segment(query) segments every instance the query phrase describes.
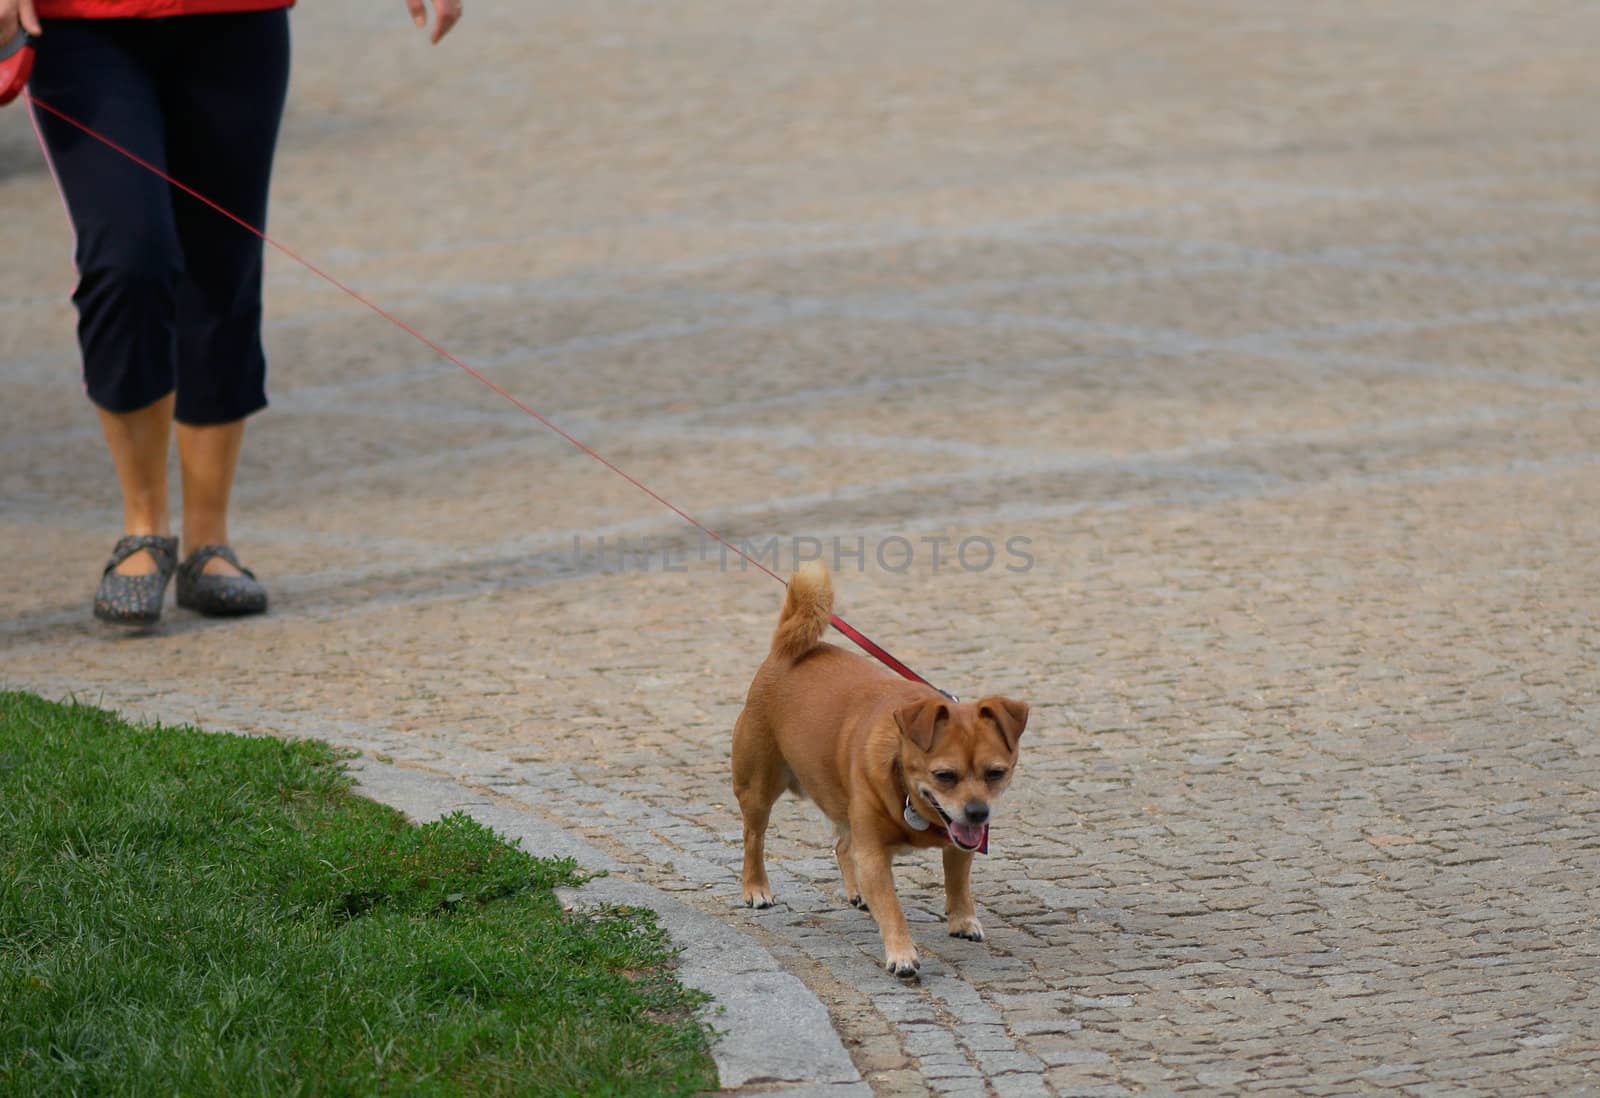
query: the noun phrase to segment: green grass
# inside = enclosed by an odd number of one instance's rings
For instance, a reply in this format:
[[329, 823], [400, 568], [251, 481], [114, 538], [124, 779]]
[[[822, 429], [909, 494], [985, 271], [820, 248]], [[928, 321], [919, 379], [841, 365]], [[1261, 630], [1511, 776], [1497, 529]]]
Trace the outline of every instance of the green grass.
[[105, 711], [0, 692], [0, 1093], [39, 1095], [325, 1095], [360, 1094], [681, 1095], [716, 1086], [705, 1027], [695, 1017], [701, 999], [671, 978], [671, 948], [645, 913], [617, 910], [589, 917], [565, 913], [551, 889], [582, 880], [572, 863], [538, 859], [502, 842], [463, 815], [412, 828], [394, 811], [347, 794], [349, 781], [327, 745], [204, 734], [188, 728], [133, 727]]

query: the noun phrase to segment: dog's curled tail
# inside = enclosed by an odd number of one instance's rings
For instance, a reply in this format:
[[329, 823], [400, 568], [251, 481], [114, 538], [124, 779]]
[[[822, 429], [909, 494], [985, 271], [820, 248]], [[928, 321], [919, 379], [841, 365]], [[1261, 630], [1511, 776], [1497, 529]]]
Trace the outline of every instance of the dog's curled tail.
[[779, 621], [772, 640], [771, 652], [773, 657], [790, 661], [795, 661], [816, 646], [832, 619], [833, 593], [828, 571], [820, 562], [812, 561], [804, 564], [791, 575]]

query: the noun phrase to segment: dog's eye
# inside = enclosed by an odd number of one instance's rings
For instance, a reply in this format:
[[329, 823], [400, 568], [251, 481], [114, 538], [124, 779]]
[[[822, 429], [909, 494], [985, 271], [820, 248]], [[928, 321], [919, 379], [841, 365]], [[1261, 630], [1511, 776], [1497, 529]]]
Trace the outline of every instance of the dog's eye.
[[1008, 770], [997, 768], [987, 771], [985, 776], [987, 781], [991, 783], [997, 782], [1005, 778]]
[[952, 771], [942, 770], [933, 773], [933, 777], [940, 785], [947, 786], [953, 785], [957, 782], [959, 775]]

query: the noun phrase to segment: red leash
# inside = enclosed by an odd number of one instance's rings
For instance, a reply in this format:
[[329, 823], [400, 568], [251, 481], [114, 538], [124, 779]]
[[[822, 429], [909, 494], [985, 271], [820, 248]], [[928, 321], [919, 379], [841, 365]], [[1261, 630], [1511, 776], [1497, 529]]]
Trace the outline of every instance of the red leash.
[[955, 695], [936, 686], [929, 682], [891, 654], [838, 616], [834, 614], [831, 618], [831, 624], [856, 644], [893, 671], [908, 679], [928, 685], [953, 702], [960, 701]]
[[[587, 455], [725, 547], [781, 583], [787, 583], [783, 577], [692, 516], [422, 333], [238, 216], [127, 149], [28, 92], [27, 101], [95, 139], [236, 224], [380, 316], [403, 331]], [[927, 685], [955, 701], [954, 695], [939, 689], [858, 630], [834, 614], [830, 623], [866, 652], [903, 677]]]

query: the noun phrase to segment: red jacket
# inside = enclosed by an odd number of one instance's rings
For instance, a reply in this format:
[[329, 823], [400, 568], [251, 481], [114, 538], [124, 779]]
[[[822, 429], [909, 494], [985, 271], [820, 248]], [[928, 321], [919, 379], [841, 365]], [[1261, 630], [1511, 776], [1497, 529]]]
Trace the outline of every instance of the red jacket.
[[150, 18], [198, 14], [266, 10], [291, 6], [294, 0], [36, 0], [36, 12], [41, 19], [66, 18]]

